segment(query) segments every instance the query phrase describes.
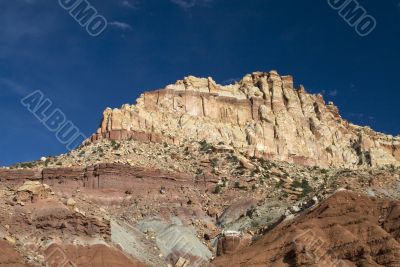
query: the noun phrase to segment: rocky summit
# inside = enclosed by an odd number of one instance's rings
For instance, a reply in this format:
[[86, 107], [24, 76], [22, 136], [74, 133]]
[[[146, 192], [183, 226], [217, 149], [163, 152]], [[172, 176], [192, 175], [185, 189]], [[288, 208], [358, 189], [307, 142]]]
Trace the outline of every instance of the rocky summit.
[[331, 102], [326, 104], [322, 96], [307, 93], [303, 86], [294, 89], [292, 76], [280, 76], [275, 70], [268, 73], [256, 72], [247, 75], [240, 81], [232, 85], [223, 86], [218, 84], [211, 78], [198, 78], [190, 76], [162, 89], [142, 94], [135, 105], [126, 104], [119, 109], [107, 108], [104, 112], [100, 128], [90, 139], [93, 142], [104, 139], [117, 140], [134, 140], [150, 142], [181, 144], [189, 140], [228, 145], [247, 155], [270, 160], [276, 160], [311, 166], [317, 165], [321, 167], [352, 167], [361, 165], [376, 166], [400, 163], [400, 137], [394, 137], [376, 132], [367, 127], [356, 126], [341, 118], [337, 107]]
[[367, 127], [356, 126], [342, 119], [333, 103], [326, 104], [321, 95], [308, 94], [302, 86], [294, 89], [292, 76], [281, 76], [272, 71], [249, 74], [233, 85], [221, 86], [211, 78], [188, 77], [162, 89], [142, 94], [135, 105], [126, 104], [119, 109], [105, 109], [98, 131], [77, 148], [66, 153], [0, 168], [0, 253], [0, 266], [36, 267], [40, 266], [105, 267], [139, 267], [274, 266], [285, 267], [400, 266], [400, 138], [378, 133]]

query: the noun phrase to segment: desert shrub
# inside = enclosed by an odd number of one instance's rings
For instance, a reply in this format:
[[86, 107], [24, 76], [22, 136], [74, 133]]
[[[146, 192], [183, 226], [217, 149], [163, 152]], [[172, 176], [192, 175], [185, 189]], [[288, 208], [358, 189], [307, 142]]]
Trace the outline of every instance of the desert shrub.
[[222, 190], [222, 186], [220, 185], [216, 185], [216, 186], [213, 191], [214, 194], [219, 194]]
[[247, 186], [241, 185], [239, 181], [235, 182], [235, 188], [238, 189], [243, 190], [247, 190], [248, 189]]
[[205, 140], [203, 140], [199, 142], [200, 146], [200, 151], [204, 153], [208, 153], [212, 152], [212, 145], [206, 142], [208, 141]]
[[217, 167], [218, 163], [218, 159], [217, 158], [213, 158], [212, 160], [211, 158], [210, 164], [211, 162], [211, 166], [214, 168]]
[[227, 160], [228, 160], [233, 163], [238, 163], [239, 161], [236, 155], [232, 154], [231, 154], [227, 156]]
[[45, 161], [44, 164], [46, 167], [51, 163], [52, 159], [53, 158], [48, 157]]
[[190, 155], [189, 148], [187, 147], [185, 147], [184, 152], [185, 157], [186, 156]]
[[37, 164], [34, 162], [22, 162], [24, 163], [19, 163], [15, 164], [15, 166], [13, 167], [18, 168], [32, 168], [36, 166]]
[[258, 221], [253, 220], [251, 223], [251, 226], [254, 228], [258, 228], [260, 224]]
[[275, 187], [277, 188], [281, 188], [282, 187], [284, 182], [281, 180], [280, 181], [276, 183]]
[[111, 145], [114, 150], [118, 150], [121, 146], [122, 145], [114, 140], [112, 140], [111, 143]]
[[262, 237], [262, 235], [255, 235], [252, 237], [252, 241], [255, 242], [261, 239]]
[[297, 188], [301, 188], [303, 189], [303, 193], [302, 196], [305, 196], [309, 194], [312, 190], [312, 188], [309, 183], [306, 179], [302, 179], [302, 181], [301, 182], [297, 181], [294, 181], [292, 185], [292, 187]]

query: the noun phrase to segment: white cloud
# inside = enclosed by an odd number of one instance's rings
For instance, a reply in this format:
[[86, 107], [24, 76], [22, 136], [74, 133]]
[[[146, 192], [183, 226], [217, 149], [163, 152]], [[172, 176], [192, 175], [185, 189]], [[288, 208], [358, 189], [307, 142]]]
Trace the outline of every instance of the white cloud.
[[322, 92], [322, 95], [334, 97], [338, 95], [339, 93], [339, 91], [335, 89], [336, 90], [328, 90], [330, 91], [322, 90], [321, 94]]
[[137, 3], [135, 1], [131, 1], [125, 0], [121, 2], [121, 5], [124, 7], [132, 9], [137, 9]]
[[337, 91], [339, 90], [334, 89], [336, 90], [332, 90], [328, 92], [328, 95], [331, 96], [337, 96], [339, 92]]
[[131, 25], [128, 24], [128, 23], [116, 21], [112, 21], [114, 22], [109, 22], [108, 25], [109, 25], [116, 28], [123, 30], [130, 30], [132, 29]]
[[349, 113], [350, 118], [351, 117], [355, 117], [360, 119], [364, 118], [364, 114], [362, 113]]
[[24, 89], [26, 88], [17, 83], [9, 79], [5, 78], [0, 78], [0, 87], [1, 87], [5, 88], [18, 95], [23, 96], [24, 96], [28, 94], [28, 90]]
[[172, 3], [176, 4], [182, 8], [187, 9], [191, 8], [198, 5], [205, 5], [209, 4], [215, 0], [170, 0]]
[[0, 8], [1, 12], [0, 19], [0, 59], [17, 56], [20, 58], [26, 58], [35, 56], [31, 54], [27, 44], [43, 42], [48, 34], [54, 32], [59, 26], [59, 18], [56, 12], [47, 12], [45, 8], [41, 8], [42, 0], [27, 0], [9, 1], [9, 3], [0, 0]]

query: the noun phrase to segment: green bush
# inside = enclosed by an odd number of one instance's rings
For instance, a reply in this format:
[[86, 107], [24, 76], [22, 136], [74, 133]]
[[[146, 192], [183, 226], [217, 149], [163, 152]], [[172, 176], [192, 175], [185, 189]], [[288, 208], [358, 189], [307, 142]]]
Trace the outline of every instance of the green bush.
[[254, 228], [258, 228], [260, 224], [259, 223], [258, 221], [254, 221], [254, 219], [251, 223], [251, 226]]
[[231, 154], [227, 156], [227, 160], [229, 160], [231, 162], [236, 164], [240, 162], [239, 161], [236, 155], [232, 154]]
[[114, 150], [118, 150], [121, 146], [122, 145], [114, 140], [112, 140], [111, 143], [111, 145]]
[[248, 189], [247, 186], [243, 186], [239, 183], [241, 182], [236, 181], [238, 182], [235, 182], [235, 188], [242, 190], [246, 190], [245, 191]]
[[218, 159], [217, 158], [213, 158], [212, 160], [211, 158], [210, 164], [211, 162], [211, 166], [214, 168], [218, 166]]
[[312, 190], [312, 188], [307, 180], [303, 178], [301, 182], [297, 181], [295, 181], [292, 183], [292, 187], [295, 188], [302, 188], [303, 190], [302, 196], [305, 196], [309, 194]]
[[199, 142], [200, 146], [200, 151], [204, 153], [208, 153], [212, 152], [212, 146], [209, 144], [208, 144], [206, 140], [203, 140]]
[[282, 187], [284, 182], [282, 180], [278, 180], [280, 181], [276, 183], [275, 187], [277, 188], [281, 188]]
[[24, 162], [26, 163], [21, 163], [17, 164], [17, 167], [26, 168], [31, 168], [35, 167], [35, 164], [32, 162]]
[[222, 186], [220, 185], [216, 185], [216, 186], [213, 191], [214, 194], [219, 194], [222, 190]]

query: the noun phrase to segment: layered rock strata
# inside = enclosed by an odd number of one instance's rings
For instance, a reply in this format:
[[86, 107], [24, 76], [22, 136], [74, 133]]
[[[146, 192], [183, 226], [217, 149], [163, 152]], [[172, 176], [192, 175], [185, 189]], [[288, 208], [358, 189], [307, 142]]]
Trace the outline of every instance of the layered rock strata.
[[[86, 167], [60, 168], [47, 168], [40, 170], [25, 170], [17, 169], [13, 170], [7, 169], [0, 169], [0, 178], [4, 183], [13, 185], [22, 183], [26, 181], [39, 181], [47, 184], [51, 186], [62, 187], [81, 187], [91, 189], [116, 189], [127, 190], [132, 186], [144, 188], [150, 187], [150, 183], [155, 188], [159, 189], [161, 181], [169, 182], [174, 185], [192, 183], [193, 179], [189, 175], [181, 173], [176, 173], [160, 170], [153, 170], [121, 164], [104, 163]], [[146, 183], [142, 181], [147, 178]]]
[[354, 266], [400, 266], [400, 241], [399, 230], [400, 202], [373, 198], [347, 191], [337, 193], [312, 210], [305, 212], [294, 220], [281, 223], [250, 246], [228, 255], [218, 258], [213, 262], [213, 266], [233, 266]]
[[335, 166], [343, 166], [350, 167], [362, 165], [379, 166], [389, 164], [400, 164], [400, 138], [378, 133], [369, 128], [353, 125], [342, 119], [336, 106], [332, 103], [326, 104], [322, 96], [307, 93], [302, 85], [295, 90], [292, 76], [280, 76], [275, 70], [268, 73], [258, 72], [247, 75], [239, 82], [233, 85], [221, 86], [211, 78], [198, 78], [190, 76], [163, 89], [144, 93], [139, 98], [136, 105], [125, 104], [119, 109], [107, 108], [104, 112], [99, 130], [90, 139], [91, 143], [102, 139], [121, 140], [133, 139], [145, 142], [163, 142], [180, 144], [190, 140], [229, 144], [251, 156], [306, 165], [316, 165], [324, 167]]

